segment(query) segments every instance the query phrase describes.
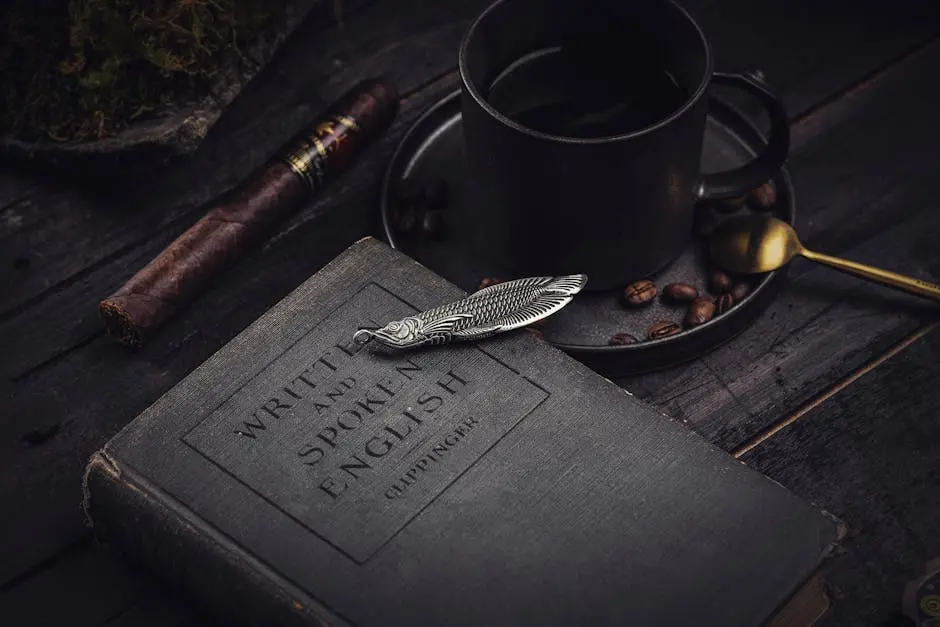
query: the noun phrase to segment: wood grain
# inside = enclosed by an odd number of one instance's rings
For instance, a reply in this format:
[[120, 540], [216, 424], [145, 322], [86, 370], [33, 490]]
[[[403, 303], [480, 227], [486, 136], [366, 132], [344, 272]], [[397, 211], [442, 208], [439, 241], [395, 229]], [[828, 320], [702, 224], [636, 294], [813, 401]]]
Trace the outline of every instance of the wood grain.
[[937, 358], [940, 353], [940, 333], [934, 331], [745, 455], [742, 460], [843, 520], [849, 531], [842, 543], [843, 554], [833, 559], [825, 570], [833, 603], [832, 613], [822, 625], [826, 627], [868, 625], [910, 624], [899, 620], [901, 593], [906, 583], [922, 573], [925, 562], [940, 556], [940, 539], [935, 532], [940, 525], [940, 465], [940, 426], [936, 410], [940, 380]]
[[[797, 191], [797, 228], [808, 247], [935, 281], [940, 277], [940, 257], [934, 244], [940, 236], [940, 223], [935, 216], [935, 165], [940, 128], [934, 121], [936, 107], [940, 104], [940, 84], [920, 78], [940, 72], [940, 43], [936, 43], [800, 123], [794, 129], [794, 148], [790, 163]], [[663, 406], [671, 415], [689, 420], [700, 432], [731, 451], [836, 381], [854, 371], [894, 343], [940, 315], [937, 306], [799, 260], [790, 270], [790, 281], [764, 315], [738, 338], [692, 365], [649, 375], [618, 380], [621, 384], [646, 399]]]
[[184, 605], [172, 601], [161, 585], [147, 574], [131, 567], [124, 560], [92, 542], [83, 542], [64, 553], [60, 559], [43, 571], [0, 595], [0, 614], [8, 625], [19, 627], [96, 627], [100, 625], [134, 627], [196, 627], [199, 623], [198, 617]]
[[[101, 210], [93, 201], [67, 196], [49, 204], [63, 213], [45, 223], [69, 229], [68, 246], [63, 246], [60, 233], [40, 229], [25, 234], [22, 243], [27, 252], [0, 248], [0, 279], [11, 267], [10, 259], [26, 259], [30, 270], [18, 272], [17, 288], [0, 299], [11, 298], [31, 283], [46, 290], [7, 314], [8, 324], [0, 326], [0, 345], [11, 338], [14, 356], [0, 367], [0, 375], [15, 379], [88, 340], [97, 331], [94, 313], [87, 306], [118, 286], [113, 277], [131, 275], [127, 253], [138, 256], [140, 266], [158, 251], [195, 218], [188, 203], [209, 197], [205, 174], [227, 173], [226, 183], [233, 183], [232, 172], [247, 171], [224, 160], [225, 155], [240, 154], [241, 144], [272, 130], [263, 125], [291, 116], [271, 109], [272, 85], [249, 86], [247, 97], [252, 96], [263, 113], [252, 125], [243, 119], [244, 109], [234, 109], [219, 122], [220, 133], [226, 133], [227, 143], [213, 137], [206, 140], [210, 156], [158, 187], [165, 190], [153, 207], [139, 209], [129, 220], [126, 212]], [[787, 47], [791, 33], [803, 27], [799, 9], [795, 14], [792, 28], [780, 28], [777, 22], [757, 22], [751, 3], [729, 0], [720, 3], [692, 2], [688, 6], [711, 34], [719, 67], [734, 67], [735, 55], [752, 60], [772, 77], [813, 76], [821, 64], [810, 63], [811, 57], [790, 54]], [[887, 36], [871, 44], [888, 57], [920, 43], [928, 31], [922, 24], [932, 24], [926, 12], [935, 11], [940, 18], [940, 4], [919, 2], [908, 8], [922, 12], [920, 20], [898, 20], [896, 3], [881, 3], [866, 19], [856, 18], [855, 29], [833, 28], [839, 35], [804, 42], [816, 46], [818, 55], [836, 55], [840, 64], [825, 64], [827, 76], [834, 79], [815, 95], [822, 102], [879, 66], [875, 62], [860, 65], [855, 57], [839, 57], [842, 47], [867, 40], [874, 23], [885, 24]], [[419, 50], [447, 50], [456, 48], [462, 26], [478, 5], [468, 1], [448, 4], [450, 13], [436, 13], [437, 25], [427, 16], [416, 25], [408, 22], [385, 25], [367, 9], [356, 15], [357, 30], [349, 36], [367, 37], [371, 45], [397, 28], [402, 32], [418, 31], [412, 41]], [[393, 46], [396, 55], [404, 55], [401, 61], [389, 52], [368, 60], [375, 63], [406, 63], [419, 69], [399, 82], [415, 84], [417, 72], [441, 71], [452, 64], [446, 53], [437, 55], [442, 64], [431, 67], [415, 63], [416, 51], [409, 47]], [[318, 51], [295, 46], [292, 39], [282, 61], [271, 66], [290, 98], [291, 89], [309, 89], [309, 83], [292, 84], [282, 68], [303, 56], [314, 56]], [[284, 229], [313, 218], [347, 200], [343, 188], [334, 187]], [[762, 33], [758, 54], [748, 54], [738, 48], [741, 37], [749, 42], [756, 32]], [[78, 271], [60, 283], [45, 268], [47, 263]], [[783, 0], [775, 0], [762, 6], [772, 13], [787, 13], [793, 7]], [[37, 207], [32, 199], [25, 206], [37, 220], [50, 207]], [[92, 259], [114, 248], [120, 251], [96, 263]], [[821, 14], [827, 20], [836, 20], [839, 14], [827, 10]], [[186, 191], [175, 201], [164, 197], [180, 190]], [[151, 239], [137, 242], [127, 240], [146, 235]], [[742, 31], [741, 24], [749, 20], [754, 24]], [[794, 90], [799, 84], [794, 77], [788, 79]], [[259, 148], [248, 151], [258, 157]], [[785, 101], [791, 92], [782, 90]], [[93, 214], [96, 225], [87, 223]], [[285, 136], [283, 127], [275, 136]], [[319, 46], [328, 44], [326, 36]], [[842, 72], [835, 80], [833, 72]]]
[[[82, 280], [93, 268], [114, 262], [121, 253], [149, 242], [157, 231], [166, 229], [178, 233], [198, 218], [198, 206], [241, 180], [355, 81], [382, 72], [405, 95], [455, 66], [457, 44], [467, 21], [488, 3], [484, 0], [454, 0], [444, 3], [422, 0], [410, 4], [409, 11], [389, 10], [387, 3], [374, 2], [349, 15], [341, 31], [331, 19], [308, 20], [281, 48], [268, 68], [247, 86], [209, 134], [195, 155], [152, 180], [141, 180], [123, 189], [75, 194], [66, 199], [41, 189], [10, 210], [44, 220], [42, 229], [19, 229], [0, 249], [0, 284], [10, 284], [0, 297], [0, 316], [7, 315], [49, 292]], [[31, 259], [30, 272], [14, 274], [13, 260], [25, 256]], [[400, 45], [395, 38], [407, 32], [408, 45]]]
[[[724, 0], [701, 16], [702, 25], [713, 47], [716, 69], [726, 71], [762, 70], [775, 90], [783, 95], [784, 104], [792, 119], [802, 117], [824, 103], [839, 97], [858, 82], [876, 73], [940, 34], [940, 6], [929, 0], [877, 0], [865, 4], [864, 9], [852, 0], [829, 0], [818, 2]], [[857, 81], [845, 82], [845, 75], [853, 75]]]
[[[37, 540], [27, 549], [15, 543], [0, 543], [0, 581], [33, 562], [40, 555], [53, 553], [61, 543], [84, 532], [75, 496], [82, 467], [90, 454], [133, 417], [278, 300], [373, 226], [370, 211], [378, 178], [377, 164], [385, 161], [393, 147], [390, 139], [381, 150], [374, 148], [342, 181], [356, 176], [363, 185], [347, 188], [349, 211], [329, 213], [294, 230], [294, 246], [271, 245], [249, 256], [225, 277], [229, 289], [213, 289], [157, 332], [145, 348], [131, 353], [102, 333], [94, 311], [84, 320], [90, 339], [78, 350], [67, 353], [52, 367], [39, 369], [17, 385], [6, 405], [14, 412], [26, 412], [18, 418], [9, 413], [0, 418], [19, 435], [0, 441], [0, 451], [19, 472], [0, 476], [0, 492], [26, 507], [18, 524], [9, 517], [3, 525], [23, 525], [16, 533], [30, 533]], [[149, 251], [134, 251], [120, 268], [131, 267], [149, 259]], [[51, 482], [58, 484], [42, 495], [27, 487], [32, 481]], [[35, 445], [29, 444], [31, 434], [54, 431], [54, 435]], [[412, 118], [402, 114], [391, 132], [401, 133]], [[81, 392], [91, 381], [101, 393], [89, 395]], [[413, 101], [415, 113], [431, 100]], [[16, 477], [33, 476], [27, 484]], [[111, 275], [117, 286], [124, 278]]]
[[[54, 627], [65, 624], [77, 627], [91, 627], [102, 624], [119, 615], [142, 594], [145, 580], [132, 575], [128, 566], [87, 543], [76, 550], [71, 551], [57, 567], [48, 569], [0, 596], [0, 614], [9, 625], [20, 625], [32, 627]], [[54, 600], [49, 593], [55, 591]]]
[[[349, 242], [374, 227], [375, 183], [395, 141], [419, 109], [453, 85], [453, 78], [422, 88], [453, 65], [456, 44], [468, 19], [484, 3], [469, 2], [427, 3], [425, 10], [404, 12], [366, 6], [349, 15], [342, 34], [312, 25], [309, 37], [296, 37], [236, 101], [190, 163], [141, 188], [133, 199], [95, 197], [4, 171], [0, 189], [0, 236], [9, 247], [0, 245], [0, 346], [5, 350], [0, 381], [0, 453], [8, 462], [0, 487], [8, 508], [0, 544], [0, 582], [22, 573], [84, 534], [78, 506], [79, 472], [89, 452]], [[720, 1], [691, 3], [690, 9], [708, 31], [720, 70], [762, 68], [800, 124], [794, 129], [794, 160], [801, 232], [818, 248], [892, 263], [893, 268], [940, 277], [929, 215], [931, 167], [937, 155], [936, 82], [935, 47], [931, 47], [889, 71], [881, 72], [937, 33], [937, 2], [877, 2], [865, 9], [844, 0], [826, 3]], [[278, 235], [175, 321], [150, 350], [130, 355], [103, 339], [91, 304], [123, 281], [198, 217], [192, 208], [237, 181], [324, 104], [364, 74], [383, 69], [400, 88], [416, 90], [412, 103], [381, 149], [285, 226]], [[871, 359], [934, 315], [908, 300], [900, 313], [894, 300], [851, 284], [831, 285], [831, 274], [804, 266], [793, 267], [794, 284], [757, 326], [735, 342], [741, 352], [720, 351], [687, 367], [624, 382], [634, 391], [686, 419], [702, 416], [695, 427], [730, 448], [814, 394], [814, 380], [823, 386]], [[152, 607], [168, 613], [167, 624], [191, 624], [157, 598], [130, 605], [110, 625], [147, 625]], [[63, 571], [78, 573], [70, 553], [38, 575], [0, 594], [0, 604], [39, 577], [51, 591], [70, 584]], [[110, 608], [109, 586], [134, 574], [111, 573], [86, 597]], [[839, 291], [841, 309], [829, 306], [834, 289]]]
[[[69, 496], [75, 494], [80, 470], [90, 452], [285, 293], [374, 224], [373, 202], [382, 164], [412, 116], [454, 84], [451, 79], [417, 93], [405, 109], [380, 150], [376, 148], [326, 196], [294, 218], [274, 242], [238, 267], [224, 282], [162, 330], [148, 350], [127, 355], [100, 335], [100, 327], [90, 302], [111, 291], [176, 235], [176, 228], [158, 229], [150, 240], [89, 271], [65, 289], [49, 293], [42, 306], [11, 319], [0, 330], [15, 368], [5, 373], [17, 382], [2, 423], [10, 435], [0, 442], [0, 449], [30, 482], [23, 485], [11, 476], [0, 478], [0, 493], [22, 504], [4, 524], [11, 538], [30, 530], [38, 539], [27, 548], [11, 542], [0, 544], [0, 581], [44, 557], [82, 533], [78, 511]], [[713, 417], [716, 422], [702, 431], [726, 445], [739, 429], [748, 429], [750, 416], [721, 383], [708, 359], [691, 367], [705, 373], [682, 375], [700, 398], [709, 399], [690, 407], [682, 395], [663, 405], [678, 416], [688, 418], [687, 410]], [[456, 44], [459, 27], [439, 24], [425, 32], [450, 34], [434, 40], [446, 50]], [[790, 37], [768, 27], [766, 37], [778, 37], [777, 57], [788, 58], [783, 45]], [[38, 446], [24, 444], [32, 434], [54, 430], [56, 434]], [[630, 385], [654, 401], [656, 388]], [[670, 380], [664, 395], [676, 395], [682, 388]], [[34, 487], [42, 484], [52, 498], [40, 498]], [[854, 64], [843, 79], [849, 83], [858, 76]], [[722, 412], [733, 409], [722, 423]]]

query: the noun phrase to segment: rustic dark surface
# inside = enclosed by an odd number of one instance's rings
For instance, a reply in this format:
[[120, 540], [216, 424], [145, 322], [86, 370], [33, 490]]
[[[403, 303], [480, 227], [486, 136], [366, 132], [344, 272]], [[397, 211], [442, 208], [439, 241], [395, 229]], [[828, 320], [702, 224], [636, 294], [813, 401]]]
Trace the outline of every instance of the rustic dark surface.
[[[461, 291], [415, 261], [372, 238], [362, 240], [301, 285], [171, 390], [95, 455], [86, 480], [96, 532], [184, 593], [199, 590], [196, 600], [233, 626], [318, 625], [317, 615], [332, 625], [477, 627], [481, 625], [564, 627], [574, 624], [614, 627], [657, 624], [665, 604], [695, 608], [706, 625], [748, 627], [772, 613], [813, 570], [838, 537], [837, 525], [813, 507], [636, 398], [525, 332], [487, 342], [385, 357], [370, 349], [335, 349], [362, 320], [395, 320], [458, 297]], [[258, 402], [286, 385], [296, 391], [277, 424], [254, 413]], [[295, 447], [338, 420], [343, 432], [314, 456]], [[338, 409], [359, 405], [375, 412], [355, 426]], [[354, 480], [340, 470], [357, 458], [369, 459], [369, 470]], [[381, 457], [370, 457], [376, 435], [397, 432]], [[314, 386], [309, 393], [289, 383], [301, 370]], [[182, 517], [164, 494], [199, 518]], [[261, 562], [279, 576], [262, 575], [251, 562]], [[663, 569], [664, 564], [683, 564], [682, 576]], [[317, 355], [328, 355], [329, 367], [313, 365]], [[432, 459], [429, 450], [442, 442], [446, 447]], [[219, 534], [246, 552], [226, 547]], [[224, 437], [235, 430], [252, 437]], [[441, 407], [420, 402], [426, 395]]]
[[888, 625], [899, 617], [902, 592], [907, 582], [917, 578], [925, 563], [940, 555], [940, 507], [936, 506], [940, 472], [940, 423], [936, 406], [936, 390], [940, 389], [940, 332], [933, 330], [827, 401], [809, 411], [797, 421], [742, 456], [743, 461], [769, 475], [804, 498], [837, 512], [849, 530], [842, 543], [844, 555], [828, 564], [827, 575], [833, 602], [832, 624], [859, 625]]
[[[80, 509], [80, 474], [88, 455], [181, 378], [356, 238], [377, 231], [377, 184], [396, 141], [424, 107], [455, 86], [456, 45], [469, 20], [488, 0], [415, 0], [404, 5], [384, 0], [349, 3], [342, 31], [325, 15], [309, 20], [229, 108], [192, 160], [116, 190], [89, 189], [8, 168], [0, 169], [0, 455], [4, 461], [0, 490], [4, 504], [0, 538], [0, 618], [12, 625], [206, 625], [144, 575], [90, 544]], [[729, 451], [736, 451], [866, 367], [875, 367], [745, 454], [745, 460], [839, 516], [854, 529], [846, 544], [850, 559], [831, 570], [836, 609], [823, 625], [895, 624], [900, 582], [920, 571], [923, 559], [940, 555], [936, 541], [938, 489], [936, 452], [927, 445], [936, 428], [940, 353], [934, 334], [917, 335], [940, 317], [936, 307], [799, 262], [780, 296], [758, 322], [729, 345], [690, 365], [617, 382], [695, 428]], [[794, 124], [791, 166], [796, 191], [799, 232], [809, 246], [930, 279], [940, 281], [936, 180], [940, 158], [940, 4], [930, 0], [879, 0], [865, 4], [843, 0], [698, 0], [685, 2], [712, 40], [718, 70], [762, 69], [787, 106]], [[104, 335], [94, 307], [199, 216], [196, 205], [237, 182], [321, 108], [361, 77], [385, 73], [405, 96], [394, 128], [345, 176], [281, 227], [279, 232], [161, 330], [143, 350], [130, 354]], [[881, 364], [883, 354], [913, 336], [912, 345]]]

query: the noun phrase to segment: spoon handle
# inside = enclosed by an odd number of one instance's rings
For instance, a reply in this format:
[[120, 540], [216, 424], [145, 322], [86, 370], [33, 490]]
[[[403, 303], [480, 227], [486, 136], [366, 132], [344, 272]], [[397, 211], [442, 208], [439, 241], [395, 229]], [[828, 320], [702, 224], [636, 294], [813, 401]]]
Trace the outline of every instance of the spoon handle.
[[832, 267], [837, 270], [850, 274], [918, 296], [940, 302], [940, 285], [859, 263], [803, 249], [801, 253], [804, 258]]

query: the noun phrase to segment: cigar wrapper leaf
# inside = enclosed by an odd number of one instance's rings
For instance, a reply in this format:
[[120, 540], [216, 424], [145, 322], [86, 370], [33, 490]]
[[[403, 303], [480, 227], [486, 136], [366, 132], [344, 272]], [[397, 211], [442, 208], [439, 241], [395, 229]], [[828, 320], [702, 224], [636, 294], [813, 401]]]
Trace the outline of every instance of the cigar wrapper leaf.
[[99, 312], [109, 334], [125, 346], [138, 347], [169, 317], [204, 291], [214, 279], [270, 234], [273, 226], [293, 212], [349, 166], [372, 139], [389, 126], [397, 111], [398, 96], [393, 86], [380, 79], [368, 79], [357, 84], [316, 118], [314, 122], [244, 181], [207, 204], [206, 214], [114, 293], [99, 303]]

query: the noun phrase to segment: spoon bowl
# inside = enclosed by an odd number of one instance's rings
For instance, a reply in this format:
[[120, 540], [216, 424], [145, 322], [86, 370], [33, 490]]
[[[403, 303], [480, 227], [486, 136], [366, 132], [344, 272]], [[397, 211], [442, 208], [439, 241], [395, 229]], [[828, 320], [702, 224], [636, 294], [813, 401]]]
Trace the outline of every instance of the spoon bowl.
[[918, 296], [940, 302], [940, 286], [922, 280], [855, 262], [811, 251], [803, 246], [793, 228], [779, 219], [767, 216], [751, 215], [729, 220], [716, 229], [710, 242], [710, 254], [713, 261], [719, 266], [728, 271], [747, 274], [764, 273], [776, 270], [787, 264], [797, 255], [840, 271]]
[[790, 225], [776, 218], [755, 215], [727, 221], [716, 230], [710, 242], [710, 253], [713, 261], [726, 270], [739, 273], [763, 273], [776, 270], [787, 264], [793, 257], [802, 253], [803, 249], [795, 232]]

